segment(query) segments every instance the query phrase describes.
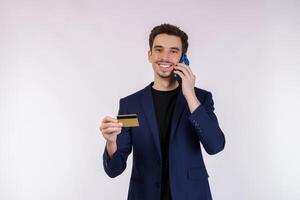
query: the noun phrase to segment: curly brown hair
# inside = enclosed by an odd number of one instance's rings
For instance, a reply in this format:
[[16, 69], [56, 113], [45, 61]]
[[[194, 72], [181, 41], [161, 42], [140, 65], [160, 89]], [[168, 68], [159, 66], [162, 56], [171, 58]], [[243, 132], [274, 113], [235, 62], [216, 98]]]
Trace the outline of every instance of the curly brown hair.
[[154, 38], [159, 34], [165, 34], [172, 35], [180, 37], [182, 44], [182, 52], [184, 55], [187, 51], [188, 47], [188, 35], [178, 27], [170, 24], [160, 24], [162, 25], [155, 26], [152, 30], [149, 36], [149, 42], [150, 50], [152, 49]]

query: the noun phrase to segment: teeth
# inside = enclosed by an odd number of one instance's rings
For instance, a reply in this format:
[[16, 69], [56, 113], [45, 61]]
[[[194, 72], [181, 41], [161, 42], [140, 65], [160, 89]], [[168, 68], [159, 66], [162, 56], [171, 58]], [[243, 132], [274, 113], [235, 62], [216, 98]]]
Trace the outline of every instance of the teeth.
[[160, 64], [158, 65], [164, 68], [167, 68], [171, 66], [171, 64]]

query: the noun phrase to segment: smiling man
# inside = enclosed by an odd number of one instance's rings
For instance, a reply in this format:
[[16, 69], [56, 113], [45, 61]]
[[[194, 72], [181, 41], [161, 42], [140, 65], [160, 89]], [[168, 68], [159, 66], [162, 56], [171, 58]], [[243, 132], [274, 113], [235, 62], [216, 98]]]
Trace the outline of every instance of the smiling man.
[[[105, 171], [111, 178], [119, 175], [125, 170], [128, 155], [133, 151], [133, 163], [128, 194], [128, 200], [212, 200], [208, 179], [208, 174], [202, 156], [201, 143], [207, 153], [211, 155], [220, 152], [225, 147], [225, 137], [219, 126], [217, 118], [214, 112], [214, 104], [211, 92], [195, 87], [196, 78], [190, 67], [180, 62], [181, 57], [187, 53], [188, 45], [188, 38], [187, 34], [175, 26], [168, 24], [163, 24], [153, 28], [150, 34], [148, 58], [154, 72], [154, 81], [143, 89], [120, 100], [119, 109], [119, 114], [137, 114], [139, 123], [138, 127], [126, 127], [115, 118], [107, 116], [101, 121], [100, 130], [106, 141], [103, 157], [103, 163]], [[175, 78], [175, 74], [183, 80], [179, 82]]]

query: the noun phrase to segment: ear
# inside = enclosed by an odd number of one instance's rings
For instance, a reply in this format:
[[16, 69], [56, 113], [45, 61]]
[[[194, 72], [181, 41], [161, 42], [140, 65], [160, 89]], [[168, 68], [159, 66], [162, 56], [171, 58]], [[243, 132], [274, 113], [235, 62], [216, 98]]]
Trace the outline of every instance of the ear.
[[148, 52], [148, 60], [151, 64], [152, 62], [151, 56], [152, 54], [151, 50], [150, 49]]

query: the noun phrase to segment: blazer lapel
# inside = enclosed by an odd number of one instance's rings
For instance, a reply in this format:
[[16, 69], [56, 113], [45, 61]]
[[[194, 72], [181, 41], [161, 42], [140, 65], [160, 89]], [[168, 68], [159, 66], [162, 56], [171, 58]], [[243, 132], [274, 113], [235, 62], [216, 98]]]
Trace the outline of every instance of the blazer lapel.
[[152, 83], [146, 87], [144, 91], [144, 93], [141, 98], [142, 106], [145, 115], [153, 137], [155, 145], [159, 155], [160, 159], [162, 159], [160, 142], [158, 125], [157, 122], [152, 95], [151, 86], [152, 88]]
[[[154, 106], [151, 88], [152, 86], [152, 82], [151, 84], [147, 86], [144, 90], [144, 92], [141, 98], [142, 107], [145, 115], [154, 140], [155, 145], [159, 155], [160, 159], [162, 158], [161, 151], [159, 132], [156, 115], [155, 111]], [[180, 84], [180, 88], [175, 106], [171, 123], [170, 142], [171, 142], [175, 134], [183, 112], [185, 107], [187, 106], [187, 104], [184, 95], [183, 97], [182, 88]]]
[[172, 139], [174, 136], [178, 127], [180, 120], [181, 117], [184, 110], [184, 109], [187, 105], [185, 98], [183, 95], [182, 91], [182, 87], [183, 86], [179, 85], [180, 89], [180, 91], [179, 91], [176, 103], [173, 114], [171, 126], [170, 141], [171, 144]]

